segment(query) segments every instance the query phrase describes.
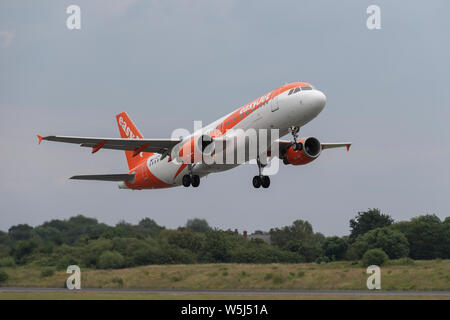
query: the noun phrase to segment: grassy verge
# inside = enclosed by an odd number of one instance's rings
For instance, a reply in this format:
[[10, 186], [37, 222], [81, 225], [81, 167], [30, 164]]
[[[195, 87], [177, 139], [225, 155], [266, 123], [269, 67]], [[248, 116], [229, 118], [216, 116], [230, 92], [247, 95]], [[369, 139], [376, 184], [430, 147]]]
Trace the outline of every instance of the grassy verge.
[[176, 300], [180, 299], [187, 300], [276, 300], [406, 300], [450, 300], [450, 296], [445, 296], [409, 295], [369, 295], [354, 296], [324, 295], [303, 295], [299, 294], [273, 295], [261, 295], [217, 294], [169, 294], [147, 293], [123, 293], [63, 292], [48, 293], [34, 292], [0, 292], [0, 300]]
[[[124, 269], [110, 270], [96, 270], [82, 269], [82, 288], [126, 288], [204, 290], [213, 289], [223, 289], [230, 290], [237, 289], [274, 290], [278, 289], [295, 290], [366, 290], [366, 281], [368, 277], [365, 269], [350, 262], [335, 262], [319, 265], [314, 263], [300, 264], [217, 264], [183, 265], [156, 265]], [[428, 261], [417, 261], [404, 265], [394, 262], [381, 268], [381, 284], [383, 290], [418, 291], [450, 291], [450, 260], [432, 260]], [[4, 269], [10, 278], [0, 286], [19, 287], [29, 287], [62, 288], [68, 276], [64, 271], [46, 272], [36, 268], [18, 267]]]

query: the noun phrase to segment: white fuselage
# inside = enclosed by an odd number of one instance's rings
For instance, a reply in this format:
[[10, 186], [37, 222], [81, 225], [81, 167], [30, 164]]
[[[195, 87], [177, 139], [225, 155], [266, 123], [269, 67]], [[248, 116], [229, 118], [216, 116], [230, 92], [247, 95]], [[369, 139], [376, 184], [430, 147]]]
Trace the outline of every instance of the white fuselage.
[[[250, 129], [258, 130], [263, 129], [269, 130], [274, 129], [278, 129], [280, 138], [288, 133], [291, 126], [301, 127], [316, 117], [324, 108], [326, 101], [325, 95], [320, 91], [313, 88], [308, 90], [304, 90], [289, 94], [291, 90], [285, 90], [278, 94], [271, 96], [269, 100], [261, 106], [238, 121], [232, 128], [245, 130]], [[168, 185], [174, 186], [181, 185], [183, 175], [188, 173], [189, 167], [185, 165], [180, 172], [180, 163], [176, 161], [172, 161], [169, 156], [162, 158], [160, 154], [156, 154], [147, 159], [147, 168], [156, 178]], [[214, 172], [218, 172], [228, 170], [240, 164], [208, 164], [199, 163], [192, 166], [191, 173], [202, 177]], [[218, 127], [233, 115], [248, 109], [248, 104], [225, 116], [184, 138], [183, 141], [187, 141], [193, 137], [209, 132]], [[223, 137], [226, 138], [228, 134], [227, 130], [223, 130]], [[266, 150], [271, 146], [266, 145]]]

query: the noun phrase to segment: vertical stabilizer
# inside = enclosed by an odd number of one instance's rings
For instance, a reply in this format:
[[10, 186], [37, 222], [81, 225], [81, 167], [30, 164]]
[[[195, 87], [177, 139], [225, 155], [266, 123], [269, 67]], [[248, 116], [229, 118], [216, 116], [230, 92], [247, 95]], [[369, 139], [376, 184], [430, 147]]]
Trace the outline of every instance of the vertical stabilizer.
[[[119, 127], [121, 138], [136, 139], [143, 139], [142, 135], [134, 124], [129, 117], [125, 111], [115, 116]], [[125, 151], [126, 158], [127, 160], [128, 166], [130, 170], [134, 168], [144, 161], [154, 153], [142, 152], [134, 156], [134, 151], [129, 151]]]

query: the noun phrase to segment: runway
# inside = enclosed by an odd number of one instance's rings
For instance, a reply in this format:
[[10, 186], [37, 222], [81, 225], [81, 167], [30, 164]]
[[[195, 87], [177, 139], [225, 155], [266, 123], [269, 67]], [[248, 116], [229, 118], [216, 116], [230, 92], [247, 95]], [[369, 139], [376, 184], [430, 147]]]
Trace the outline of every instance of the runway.
[[29, 287], [25, 288], [11, 287], [1, 287], [0, 293], [14, 293], [12, 292], [23, 293], [29, 292], [38, 293], [66, 293], [71, 292], [117, 294], [146, 294], [201, 295], [237, 295], [241, 296], [250, 295], [281, 295], [301, 295], [312, 296], [316, 295], [331, 296], [431, 296], [450, 297], [450, 291], [402, 291], [364, 290], [186, 290], [142, 289], [107, 289], [89, 288], [77, 290], [70, 290], [62, 288], [37, 288]]

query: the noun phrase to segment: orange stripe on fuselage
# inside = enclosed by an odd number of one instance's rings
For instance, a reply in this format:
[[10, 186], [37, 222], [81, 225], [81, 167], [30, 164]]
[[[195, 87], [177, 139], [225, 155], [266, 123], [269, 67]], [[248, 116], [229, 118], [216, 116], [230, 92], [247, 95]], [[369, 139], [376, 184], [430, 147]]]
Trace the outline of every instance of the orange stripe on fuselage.
[[185, 163], [181, 164], [179, 168], [173, 178], [174, 179], [180, 174], [187, 165], [188, 164]]
[[287, 84], [268, 93], [241, 107], [235, 111], [229, 116], [220, 124], [216, 128], [217, 132], [214, 134], [213, 138], [225, 134], [227, 130], [231, 129], [253, 112], [267, 102], [286, 91], [296, 87], [303, 86], [311, 86], [310, 84], [303, 82], [293, 83]]

